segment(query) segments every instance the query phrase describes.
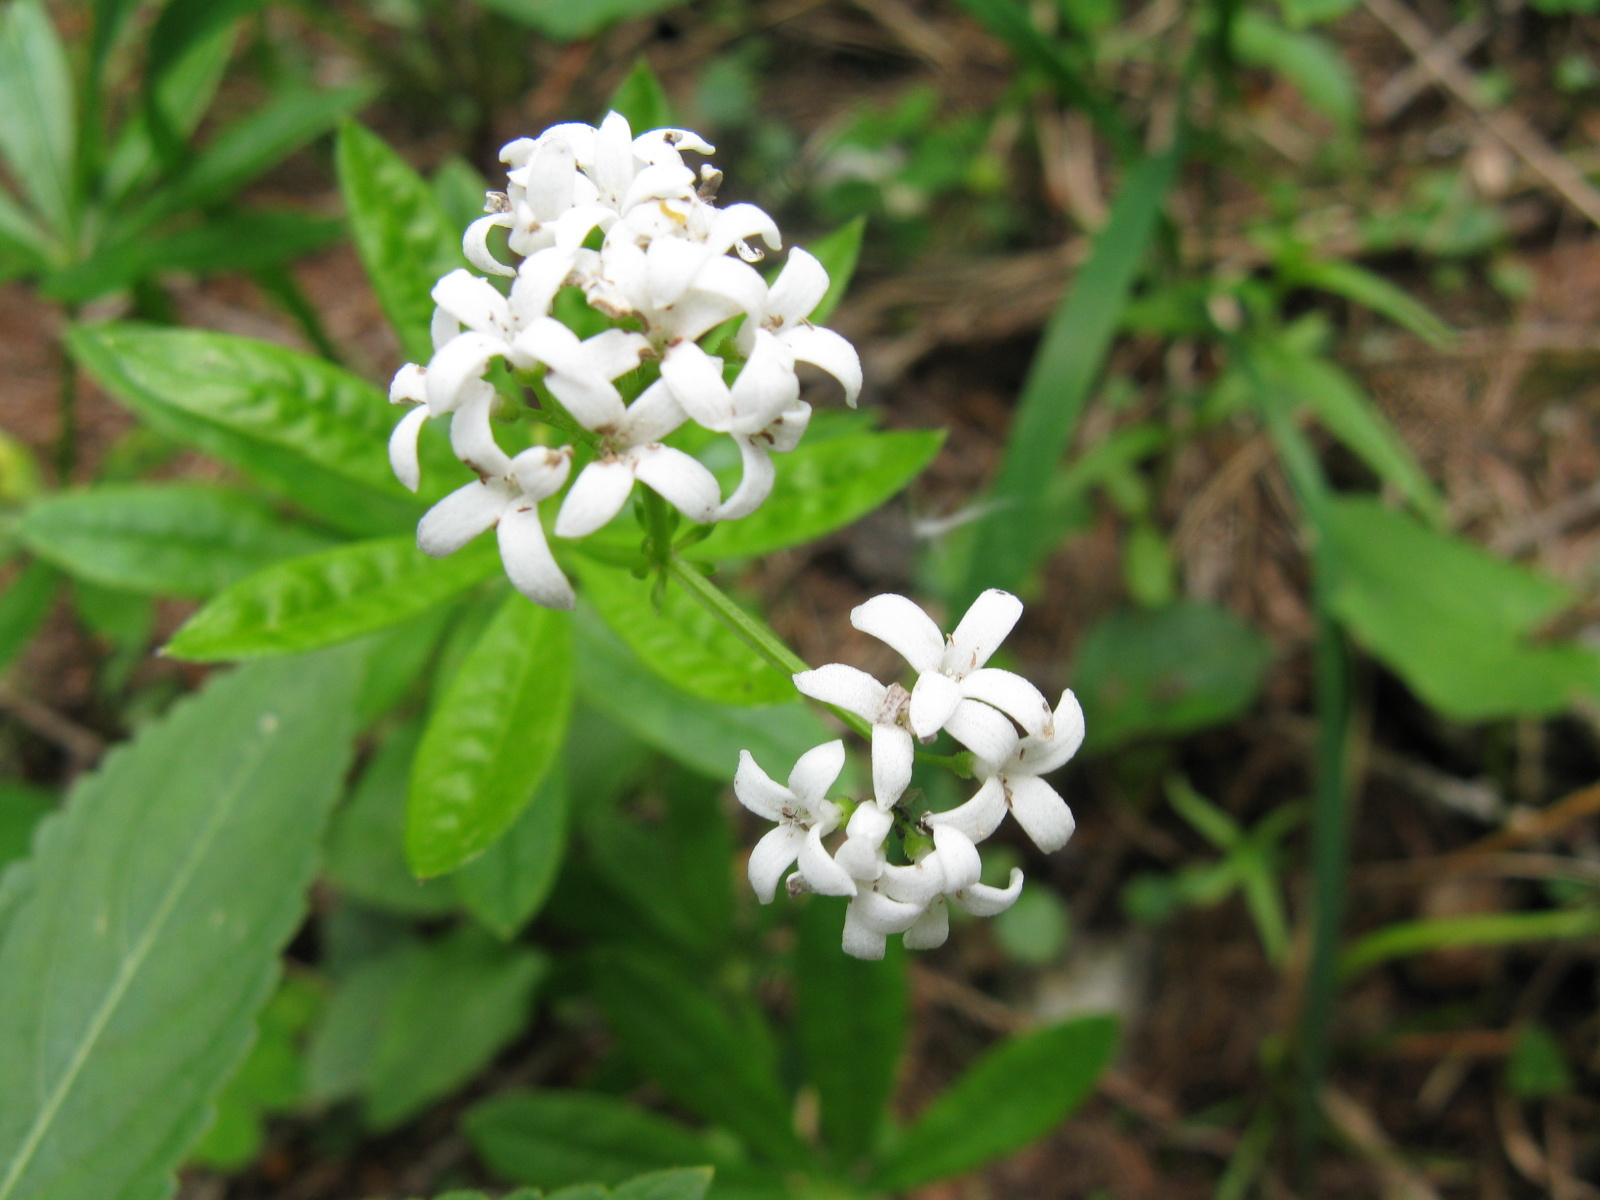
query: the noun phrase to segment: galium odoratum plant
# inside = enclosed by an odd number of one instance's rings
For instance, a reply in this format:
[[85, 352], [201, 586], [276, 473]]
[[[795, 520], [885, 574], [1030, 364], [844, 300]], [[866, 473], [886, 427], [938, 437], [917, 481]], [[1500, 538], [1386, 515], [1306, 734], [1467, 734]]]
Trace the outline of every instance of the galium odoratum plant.
[[[419, 433], [428, 419], [448, 415], [452, 450], [479, 478], [443, 498], [418, 523], [418, 548], [439, 558], [495, 527], [505, 573], [523, 596], [547, 608], [572, 608], [576, 595], [548, 544], [539, 505], [565, 490], [552, 523], [557, 538], [582, 539], [612, 522], [642, 483], [647, 566], [666, 572], [671, 546], [665, 504], [701, 528], [752, 514], [770, 494], [775, 474], [770, 454], [794, 450], [810, 421], [795, 364], [809, 361], [835, 377], [853, 406], [862, 387], [859, 357], [845, 338], [805, 320], [828, 292], [828, 274], [815, 257], [796, 247], [771, 284], [751, 265], [782, 245], [775, 221], [753, 204], [715, 205], [721, 172], [684, 161], [715, 149], [690, 130], [656, 129], [635, 136], [624, 116], [612, 111], [598, 127], [570, 122], [504, 146], [509, 188], [487, 194], [486, 214], [467, 229], [462, 250], [485, 277], [454, 269], [434, 286], [433, 358], [398, 371], [389, 399], [416, 406], [395, 426], [388, 449], [395, 474], [412, 491], [420, 485]], [[1042, 851], [1059, 850], [1074, 830], [1067, 804], [1041, 776], [1062, 766], [1083, 743], [1083, 712], [1069, 690], [1054, 707], [1022, 676], [985, 665], [1023, 612], [1017, 597], [994, 589], [981, 594], [947, 640], [926, 612], [901, 595], [880, 595], [853, 610], [852, 624], [895, 648], [918, 674], [910, 691], [840, 663], [792, 674], [797, 690], [856, 719], [871, 739], [873, 797], [862, 803], [826, 799], [845, 762], [843, 742], [829, 742], [804, 754], [781, 786], [743, 752], [734, 786], [745, 807], [778, 823], [749, 857], [750, 883], [765, 904], [790, 864], [789, 891], [850, 896], [842, 946], [853, 957], [882, 958], [889, 934], [904, 934], [908, 948], [933, 948], [947, 940], [949, 903], [975, 915], [996, 915], [1021, 894], [1020, 869], [1003, 889], [983, 885], [978, 850], [1010, 811]], [[917, 741], [930, 742], [943, 731], [967, 750], [952, 762], [981, 782], [971, 800], [947, 812], [918, 811], [907, 799]], [[743, 476], [727, 498], [705, 464], [663, 440], [690, 421], [736, 440]], [[585, 337], [560, 318], [557, 297], [574, 286], [609, 327]], [[510, 455], [495, 437], [495, 421], [524, 416], [534, 428], [533, 444]], [[833, 854], [822, 839], [842, 826], [846, 836]], [[506, 262], [490, 242], [495, 230], [505, 230]]]

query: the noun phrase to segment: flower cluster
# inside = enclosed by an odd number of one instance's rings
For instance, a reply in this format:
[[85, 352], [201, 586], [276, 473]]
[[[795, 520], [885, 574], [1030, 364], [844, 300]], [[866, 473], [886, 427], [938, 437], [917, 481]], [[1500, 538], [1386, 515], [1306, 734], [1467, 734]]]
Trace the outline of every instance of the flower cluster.
[[[434, 287], [433, 356], [428, 365], [406, 364], [392, 382], [390, 400], [417, 406], [396, 426], [389, 447], [392, 469], [409, 489], [419, 487], [418, 435], [428, 418], [449, 415], [451, 448], [480, 477], [431, 508], [418, 527], [418, 546], [429, 555], [445, 556], [495, 526], [506, 571], [518, 590], [548, 607], [572, 607], [573, 591], [550, 553], [537, 505], [561, 491], [576, 464], [580, 467], [555, 516], [553, 532], [563, 538], [581, 538], [605, 526], [626, 505], [636, 479], [699, 524], [748, 516], [768, 497], [775, 475], [769, 453], [793, 450], [808, 424], [811, 407], [801, 399], [795, 363], [810, 362], [837, 378], [853, 406], [862, 383], [858, 356], [844, 337], [806, 321], [827, 293], [828, 274], [816, 258], [796, 248], [771, 284], [751, 265], [763, 257], [750, 240], [781, 249], [779, 230], [767, 214], [751, 204], [714, 205], [721, 174], [708, 164], [692, 170], [683, 154], [712, 154], [713, 148], [691, 131], [661, 128], [634, 137], [626, 119], [613, 111], [598, 127], [567, 123], [507, 144], [508, 190], [489, 194], [485, 216], [468, 228], [463, 249], [474, 267], [510, 281], [505, 290], [463, 268], [450, 272]], [[490, 421], [507, 400], [489, 378], [497, 361], [526, 382], [537, 382], [546, 421], [579, 434], [580, 446], [534, 446], [510, 456], [497, 443]], [[727, 498], [706, 466], [662, 440], [689, 420], [736, 440], [744, 467], [741, 482]], [[563, 287], [578, 287], [589, 305], [615, 325], [585, 340], [551, 314]], [[494, 229], [503, 229], [515, 265], [500, 261], [489, 244]], [[723, 357], [743, 359], [731, 380]]]
[[[826, 798], [846, 761], [843, 743], [833, 741], [803, 754], [784, 787], [771, 779], [744, 751], [734, 785], [741, 804], [778, 825], [751, 852], [748, 878], [762, 903], [771, 902], [784, 870], [799, 863], [788, 882], [789, 891], [851, 896], [843, 936], [844, 951], [859, 958], [882, 958], [888, 935], [903, 933], [908, 949], [934, 948], [947, 939], [949, 902], [976, 916], [992, 916], [1008, 908], [1020, 894], [1023, 873], [1013, 869], [1007, 888], [983, 885], [977, 845], [994, 832], [1009, 811], [1041, 851], [1050, 852], [1065, 846], [1075, 827], [1069, 807], [1044, 777], [1074, 756], [1084, 739], [1083, 713], [1070, 689], [1053, 709], [1033, 685], [1014, 673], [985, 665], [1021, 616], [1022, 603], [1007, 592], [990, 589], [976, 600], [947, 640], [923, 609], [900, 595], [882, 594], [853, 609], [851, 624], [894, 648], [918, 675], [910, 691], [839, 663], [794, 675], [800, 692], [862, 718], [871, 727], [872, 799], [856, 804]], [[948, 811], [917, 813], [906, 802], [917, 742], [931, 742], [942, 730], [970, 751], [979, 789], [966, 803]], [[843, 824], [844, 838], [831, 853], [823, 841]], [[899, 863], [890, 861], [891, 832], [898, 830]]]

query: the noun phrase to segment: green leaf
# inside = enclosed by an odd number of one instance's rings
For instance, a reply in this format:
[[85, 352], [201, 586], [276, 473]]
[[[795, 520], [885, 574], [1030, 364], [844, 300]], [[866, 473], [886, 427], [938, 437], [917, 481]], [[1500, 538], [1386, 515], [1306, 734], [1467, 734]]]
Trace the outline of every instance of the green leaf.
[[794, 976], [797, 988], [797, 1024], [809, 1079], [818, 1089], [823, 1138], [842, 1163], [851, 1163], [874, 1150], [908, 1031], [908, 1007], [905, 954], [898, 941], [891, 943], [883, 961], [864, 961], [845, 956], [840, 948], [844, 903], [813, 896], [801, 915], [795, 952]]
[[324, 819], [348, 760], [356, 672], [347, 652], [248, 667], [213, 679], [197, 696], [177, 704], [75, 786], [62, 813], [47, 819], [36, 841], [26, 892], [11, 913], [0, 952], [0, 1078], [31, 1081], [0, 1098], [0, 1200], [80, 1200], [87, 1196], [155, 1197], [171, 1194], [173, 1169], [206, 1123], [209, 1100], [244, 1056], [254, 1020], [278, 973], [278, 953], [301, 919]]
[[368, 728], [404, 701], [421, 680], [434, 657], [445, 627], [454, 612], [449, 604], [436, 607], [416, 617], [370, 636], [367, 643], [370, 649], [357, 712], [359, 727]]
[[961, 610], [986, 587], [1023, 590], [1037, 562], [1051, 548], [1053, 524], [1038, 519], [1041, 503], [1111, 347], [1130, 290], [1157, 229], [1162, 207], [1182, 157], [1180, 147], [1142, 161], [1128, 176], [1113, 205], [1112, 214], [1047, 327], [1024, 384], [1000, 471], [989, 496], [995, 508], [977, 523], [972, 556], [962, 594], [952, 598], [952, 609]]
[[[67, 338], [77, 361], [116, 397], [162, 433], [187, 442], [247, 472], [273, 491], [326, 519], [337, 528], [356, 535], [392, 533], [415, 524], [422, 507], [394, 478], [387, 462], [386, 444], [397, 417], [383, 394], [369, 384], [331, 364], [278, 346], [232, 335], [124, 323], [74, 327]], [[448, 448], [424, 438], [426, 499], [462, 480], [464, 470], [448, 456]]]
[[75, 576], [105, 587], [148, 594], [205, 597], [281, 559], [308, 554], [328, 546], [328, 539], [280, 520], [269, 507], [240, 494], [198, 484], [157, 484], [98, 487], [46, 496], [25, 510], [20, 530], [23, 541], [35, 554]]
[[361, 1096], [383, 1037], [390, 1008], [422, 951], [420, 944], [408, 936], [401, 944], [363, 959], [341, 977], [313, 1029], [307, 1053], [307, 1096], [322, 1104]]
[[0, 784], [0, 867], [28, 855], [33, 832], [40, 820], [56, 806], [56, 798], [48, 791], [25, 784], [3, 780]]
[[764, 763], [792, 765], [806, 750], [834, 736], [810, 709], [799, 702], [765, 707], [713, 706], [661, 681], [585, 606], [577, 612], [579, 690], [583, 700], [649, 745], [708, 777], [731, 780], [737, 768], [740, 749], [747, 749]]
[[452, 222], [430, 186], [378, 135], [354, 121], [346, 121], [339, 129], [336, 157], [340, 186], [356, 248], [379, 303], [400, 338], [404, 354], [413, 362], [428, 363], [433, 351], [429, 329], [434, 307], [430, 292], [439, 278], [453, 269], [467, 266], [462, 250], [462, 229]]
[[0, 154], [38, 212], [60, 236], [66, 236], [74, 225], [78, 201], [74, 179], [75, 139], [75, 110], [72, 80], [65, 50], [43, 5], [36, 0], [12, 0], [0, 17]]
[[995, 941], [1012, 960], [1031, 966], [1040, 967], [1059, 961], [1071, 935], [1070, 913], [1059, 894], [1047, 886], [1030, 883], [1024, 887], [1016, 902], [996, 918], [992, 927]]
[[1518, 1030], [1507, 1061], [1507, 1080], [1513, 1093], [1523, 1100], [1542, 1099], [1571, 1092], [1574, 1084], [1573, 1074], [1561, 1044], [1546, 1027], [1531, 1022]]
[[1455, 332], [1426, 306], [1383, 277], [1354, 263], [1338, 260], [1315, 260], [1300, 254], [1280, 261], [1279, 268], [1286, 281], [1339, 295], [1383, 315], [1437, 348], [1447, 347], [1455, 342]]
[[612, 1193], [613, 1200], [702, 1200], [712, 1183], [713, 1170], [710, 1166], [657, 1171], [631, 1180], [615, 1188]]
[[412, 761], [423, 730], [420, 719], [396, 727], [384, 737], [347, 802], [332, 817], [324, 852], [326, 875], [343, 893], [382, 909], [420, 916], [437, 916], [457, 909], [457, 895], [449, 880], [418, 881], [407, 868], [404, 849], [405, 807]]
[[807, 247], [829, 273], [829, 285], [823, 299], [807, 318], [814, 324], [825, 324], [845, 295], [857, 267], [866, 225], [866, 217], [863, 213]]
[[1323, 425], [1433, 524], [1442, 525], [1447, 515], [1446, 503], [1386, 417], [1354, 381], [1330, 362], [1291, 347], [1285, 338], [1271, 344], [1258, 344], [1250, 350], [1261, 382], [1272, 394], [1258, 397], [1260, 404], [1300, 403], [1309, 408]]
[[747, 518], [719, 523], [707, 539], [686, 549], [683, 556], [700, 561], [752, 557], [815, 540], [853, 523], [897, 494], [928, 466], [942, 447], [946, 433], [939, 431], [862, 432], [801, 444], [794, 452], [775, 457], [776, 474], [770, 500]]
[[620, 22], [649, 15], [681, 4], [684, 0], [587, 0], [582, 4], [574, 4], [564, 0], [479, 0], [483, 7], [530, 27], [556, 41], [567, 42], [587, 39]]
[[[777, 671], [708, 610], [670, 579], [659, 592], [649, 580], [638, 580], [628, 571], [582, 557], [573, 559], [586, 599], [647, 667], [676, 688], [715, 704], [744, 705], [775, 704], [791, 699], [796, 695], [792, 681]], [[659, 595], [659, 607], [652, 602]]]
[[519, 595], [511, 593], [460, 666], [431, 715], [413, 766], [408, 805], [406, 843], [408, 861], [416, 876], [428, 877], [457, 869], [488, 847], [512, 826], [556, 760], [565, 737], [573, 690], [573, 639], [570, 615], [535, 606]]
[[1241, 61], [1276, 72], [1300, 93], [1308, 105], [1337, 123], [1342, 129], [1352, 130], [1360, 116], [1360, 96], [1353, 74], [1336, 45], [1318, 34], [1286, 30], [1257, 8], [1240, 8], [1234, 20], [1233, 45]]
[[804, 1165], [809, 1157], [792, 1130], [786, 1098], [768, 1060], [753, 1050], [747, 1031], [708, 994], [704, 980], [690, 980], [656, 958], [637, 952], [612, 950], [595, 954], [590, 987], [626, 1052], [670, 1095], [706, 1119], [726, 1126], [763, 1154], [788, 1165]]
[[475, 1149], [499, 1176], [549, 1189], [592, 1180], [610, 1186], [652, 1169], [722, 1161], [727, 1151], [714, 1151], [709, 1140], [677, 1123], [610, 1096], [564, 1089], [506, 1091], [472, 1107], [464, 1119], [465, 1130]]
[[185, 623], [165, 649], [171, 656], [197, 661], [221, 661], [293, 653], [350, 640], [403, 622], [439, 605], [498, 573], [498, 558], [491, 543], [477, 544], [444, 559], [431, 559], [417, 550], [411, 537], [353, 542], [315, 555], [276, 564], [225, 589]]
[[1499, 559], [1467, 541], [1432, 530], [1368, 497], [1331, 499], [1319, 531], [1333, 559], [1332, 608], [1362, 646], [1396, 672], [1423, 700], [1451, 719], [1471, 722], [1501, 717], [1554, 715], [1578, 696], [1600, 693], [1600, 655], [1580, 644], [1535, 641], [1536, 628], [1570, 604], [1572, 597], [1562, 585]]
[[1073, 675], [1074, 685], [1084, 709], [1090, 749], [1102, 751], [1139, 737], [1179, 735], [1224, 722], [1244, 712], [1254, 701], [1271, 658], [1271, 649], [1259, 633], [1226, 610], [1198, 602], [1185, 602], [1155, 611], [1127, 610], [1110, 614], [1087, 632], [1079, 649]]
[[1007, 1039], [983, 1057], [937, 1099], [906, 1130], [873, 1181], [876, 1188], [905, 1191], [970, 1169], [1021, 1148], [1059, 1123], [1087, 1098], [1104, 1068], [1109, 1064], [1117, 1039], [1117, 1021], [1109, 1016], [1090, 1016], [1058, 1024]]
[[566, 843], [569, 796], [567, 784], [558, 760], [508, 831], [482, 854], [450, 877], [462, 903], [472, 915], [503, 940], [512, 940], [540, 910], [552, 891], [562, 864]]
[[170, 0], [147, 35], [146, 88], [155, 88], [171, 68], [183, 58], [193, 45], [214, 35], [222, 28], [262, 7], [266, 0]]
[[468, 926], [416, 955], [387, 1012], [383, 1032], [366, 1079], [366, 1111], [369, 1122], [377, 1129], [393, 1127], [468, 1081], [526, 1027], [531, 1017], [534, 992], [548, 969], [545, 956], [528, 948], [503, 946]]
[[14, 577], [0, 597], [0, 671], [4, 670], [22, 651], [48, 615], [54, 598], [59, 577], [55, 569], [46, 563], [36, 561], [30, 564]]
[[636, 133], [675, 125], [670, 102], [658, 78], [642, 54], [609, 100], [608, 109], [622, 114], [628, 121], [632, 130]]
[[[445, 214], [451, 230], [464, 230], [474, 220], [483, 215], [488, 183], [482, 173], [458, 155], [451, 155], [440, 164], [429, 183], [429, 187]], [[460, 245], [461, 238], [452, 236], [452, 246]]]
[[40, 289], [49, 297], [78, 305], [110, 292], [124, 289], [149, 276], [174, 271], [205, 275], [227, 272], [248, 272], [281, 265], [333, 243], [343, 234], [341, 222], [290, 211], [259, 210], [215, 217], [198, 226], [157, 237], [144, 236], [100, 250], [93, 258], [46, 277]]
[[1600, 934], [1600, 912], [1590, 908], [1490, 913], [1399, 922], [1381, 928], [1356, 940], [1342, 952], [1339, 964], [1340, 975], [1347, 980], [1381, 963], [1458, 946], [1473, 948], [1570, 939], [1590, 939]]

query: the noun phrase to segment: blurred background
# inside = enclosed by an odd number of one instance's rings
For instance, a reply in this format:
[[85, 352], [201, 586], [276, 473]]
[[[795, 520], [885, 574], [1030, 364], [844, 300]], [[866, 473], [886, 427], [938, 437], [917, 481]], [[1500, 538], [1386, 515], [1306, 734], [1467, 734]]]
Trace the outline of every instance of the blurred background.
[[[404, 360], [345, 231], [328, 132], [353, 113], [397, 147], [462, 227], [502, 179], [498, 146], [562, 120], [592, 120], [653, 70], [673, 119], [717, 144], [723, 199], [761, 204], [799, 246], [864, 220], [860, 268], [832, 324], [861, 350], [868, 407], [886, 428], [949, 431], [930, 468], [893, 502], [821, 542], [749, 563], [738, 582], [803, 658], [894, 674], [893, 653], [848, 627], [849, 608], [882, 590], [925, 598], [953, 619], [986, 581], [1029, 600], [1008, 660], [1052, 695], [1072, 685], [1088, 711], [1089, 746], [1059, 784], [1079, 819], [1068, 849], [1047, 859], [1008, 833], [989, 867], [1028, 870], [1022, 901], [994, 923], [971, 923], [911, 967], [913, 1034], [895, 1105], [911, 1113], [998, 1034], [1073, 1013], [1114, 1010], [1125, 1019], [1121, 1056], [1086, 1109], [1043, 1141], [981, 1173], [922, 1190], [924, 1199], [1292, 1196], [1287, 1150], [1306, 1054], [1327, 1139], [1313, 1196], [1600, 1197], [1600, 658], [1600, 375], [1600, 25], [1594, 0], [799, 0], [336, 0], [218, 5], [208, 56], [164, 57], [162, 5], [48, 5], [77, 73], [61, 94], [141, 124], [141, 145], [107, 140], [75, 194], [20, 177], [14, 142], [6, 181], [38, 219], [0, 211], [0, 545], [8, 555], [0, 606], [0, 858], [20, 854], [29, 822], [71, 779], [199, 679], [199, 669], [153, 655], [194, 604], [110, 587], [28, 556], [14, 514], [72, 484], [232, 478], [216, 461], [140, 425], [63, 352], [65, 323], [123, 316], [249, 335], [319, 354], [380, 383]], [[465, 1090], [379, 1135], [306, 1102], [296, 1064], [315, 1002], [289, 990], [277, 1002], [286, 1065], [259, 1088], [241, 1136], [186, 1175], [184, 1200], [399, 1195], [485, 1174], [455, 1124], [464, 1103], [513, 1081], [610, 1086], [653, 1104], [661, 1097], [611, 1066], [606, 1034], [575, 1000], [519, 1030]], [[1342, 929], [1343, 960], [1317, 967], [1318, 914]], [[310, 977], [329, 947], [313, 925], [291, 951]], [[3, 56], [27, 52], [16, 31], [0, 52], [0, 106], [22, 103]], [[126, 27], [104, 45], [90, 19], [109, 6]], [[338, 907], [337, 882], [318, 885], [318, 913]]]

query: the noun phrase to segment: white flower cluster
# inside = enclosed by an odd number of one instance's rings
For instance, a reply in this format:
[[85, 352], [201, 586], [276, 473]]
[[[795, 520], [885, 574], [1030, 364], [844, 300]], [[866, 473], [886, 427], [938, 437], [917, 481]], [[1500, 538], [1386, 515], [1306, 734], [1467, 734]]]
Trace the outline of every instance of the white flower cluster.
[[[918, 674], [912, 690], [882, 683], [856, 668], [836, 663], [793, 676], [800, 692], [861, 717], [871, 725], [873, 799], [856, 805], [844, 825], [845, 838], [831, 854], [823, 842], [845, 820], [846, 806], [826, 799], [846, 760], [842, 741], [816, 747], [798, 760], [786, 786], [774, 782], [744, 751], [734, 783], [739, 801], [756, 814], [779, 823], [753, 849], [749, 863], [750, 882], [763, 904], [771, 901], [784, 870], [799, 862], [788, 881], [789, 891], [851, 896], [843, 936], [844, 951], [858, 958], [881, 959], [890, 934], [903, 933], [909, 949], [941, 946], [948, 934], [948, 902], [978, 916], [993, 916], [1009, 907], [1021, 892], [1022, 872], [1014, 869], [1006, 889], [983, 885], [977, 845], [993, 833], [1009, 810], [1038, 847], [1047, 853], [1063, 847], [1075, 829], [1071, 811], [1043, 777], [1071, 759], [1084, 741], [1083, 711], [1069, 689], [1053, 710], [1035, 686], [1014, 673], [985, 665], [1020, 617], [1023, 605], [1010, 593], [991, 589], [976, 600], [947, 640], [924, 610], [901, 595], [881, 594], [852, 610], [852, 625], [895, 648]], [[902, 804], [911, 780], [916, 741], [930, 742], [942, 729], [971, 751], [980, 789], [957, 808], [915, 816]], [[890, 863], [885, 844], [899, 823], [908, 862]]]
[[[613, 111], [598, 127], [566, 123], [504, 146], [500, 156], [509, 166], [507, 193], [490, 193], [486, 216], [473, 223], [463, 240], [466, 257], [482, 271], [512, 280], [507, 291], [461, 268], [442, 277], [434, 289], [433, 356], [428, 365], [406, 364], [393, 379], [390, 400], [417, 405], [394, 430], [388, 451], [396, 476], [413, 491], [419, 486], [418, 434], [426, 419], [449, 414], [451, 447], [481, 478], [449, 495], [424, 515], [417, 543], [430, 556], [448, 555], [493, 526], [510, 580], [531, 600], [550, 607], [572, 607], [573, 592], [548, 549], [537, 505], [564, 487], [576, 456], [584, 464], [561, 504], [552, 529], [557, 536], [574, 539], [594, 533], [621, 511], [638, 479], [697, 524], [746, 516], [767, 499], [775, 473], [768, 453], [793, 450], [808, 424], [811, 407], [800, 399], [795, 362], [810, 362], [838, 378], [852, 406], [860, 390], [862, 368], [849, 341], [806, 320], [827, 293], [828, 275], [816, 258], [796, 248], [771, 286], [750, 264], [762, 258], [747, 239], [780, 249], [780, 233], [769, 215], [749, 203], [719, 208], [712, 201], [722, 175], [707, 163], [694, 172], [683, 153], [711, 154], [713, 148], [689, 130], [658, 129], [634, 137], [626, 119]], [[549, 395], [590, 437], [581, 448], [534, 446], [511, 457], [497, 445], [490, 421], [505, 400], [487, 378], [495, 361], [541, 376]], [[661, 440], [688, 420], [736, 439], [744, 466], [741, 483], [725, 500], [707, 467]], [[556, 296], [564, 286], [581, 288], [590, 306], [619, 324], [584, 340], [551, 315]], [[739, 316], [744, 318], [730, 344], [744, 362], [728, 383], [723, 362], [698, 341]], [[629, 403], [616, 382], [648, 363], [656, 377]], [[515, 267], [494, 257], [487, 238], [494, 227], [505, 228]]]

